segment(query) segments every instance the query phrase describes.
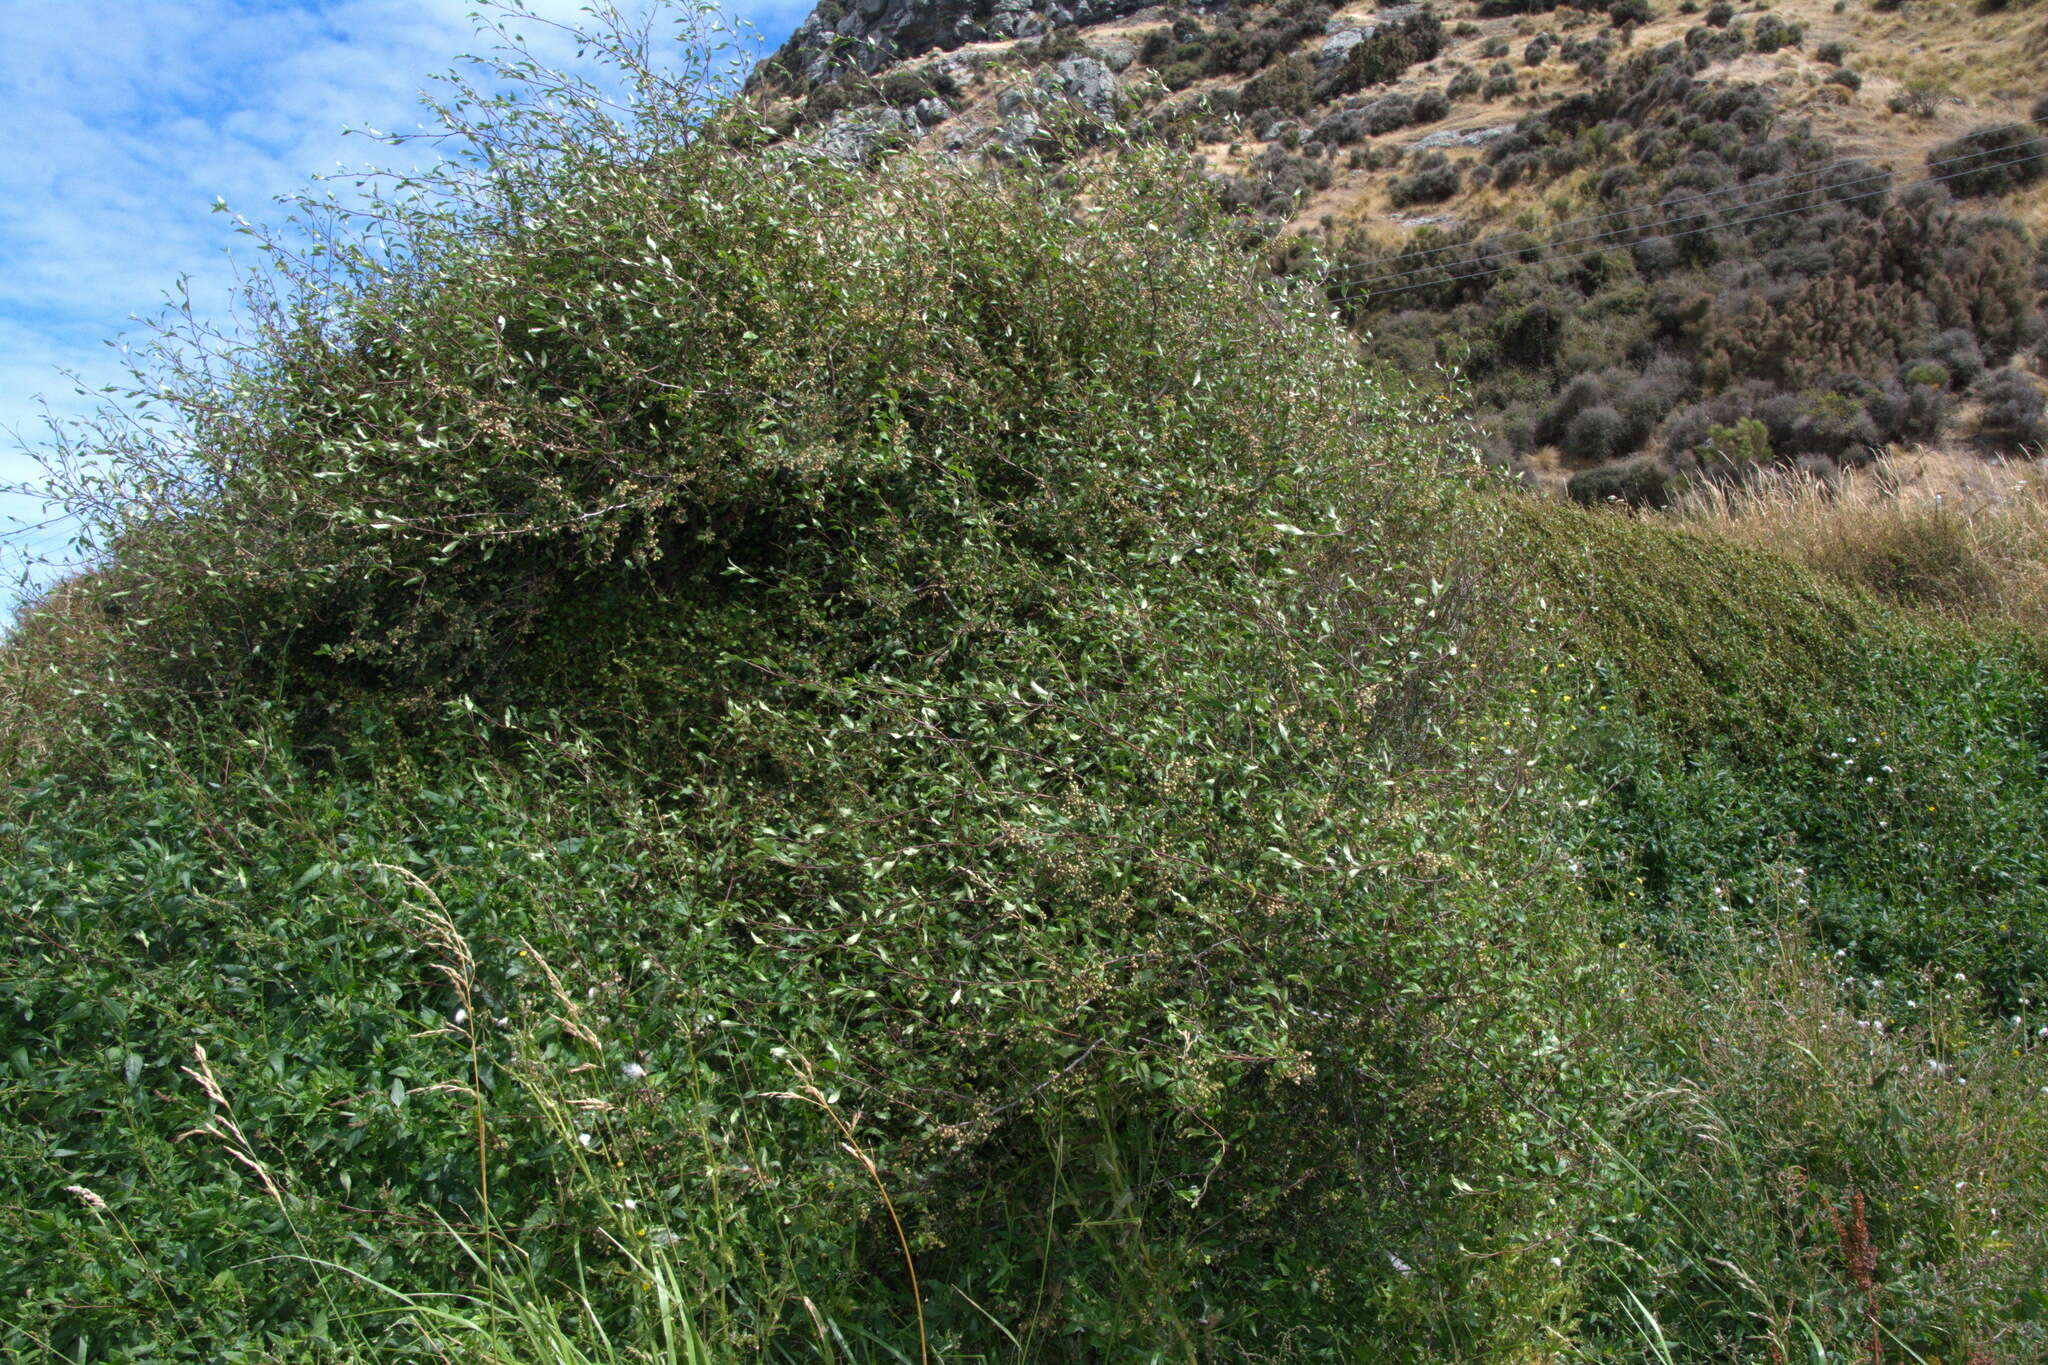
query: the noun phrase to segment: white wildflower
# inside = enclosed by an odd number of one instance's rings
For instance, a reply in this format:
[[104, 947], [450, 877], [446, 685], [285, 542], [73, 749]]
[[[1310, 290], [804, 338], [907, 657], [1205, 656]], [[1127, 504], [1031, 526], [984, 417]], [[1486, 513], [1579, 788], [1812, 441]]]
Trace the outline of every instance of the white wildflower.
[[648, 1073], [645, 1067], [637, 1062], [630, 1061], [621, 1066], [622, 1074], [625, 1080], [632, 1082], [644, 1079]]

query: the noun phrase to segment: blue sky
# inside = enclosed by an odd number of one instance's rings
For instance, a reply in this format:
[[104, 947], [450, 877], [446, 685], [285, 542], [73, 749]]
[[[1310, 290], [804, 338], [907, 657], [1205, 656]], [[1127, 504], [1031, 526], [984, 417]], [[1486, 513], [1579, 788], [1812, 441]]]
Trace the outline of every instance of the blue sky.
[[[19, 444], [41, 442], [43, 405], [67, 415], [92, 407], [63, 372], [74, 372], [88, 390], [123, 379], [122, 355], [107, 342], [143, 331], [133, 319], [155, 314], [182, 276], [202, 317], [226, 317], [238, 239], [231, 218], [212, 210], [217, 199], [252, 221], [276, 220], [275, 197], [304, 187], [315, 174], [390, 163], [396, 153], [344, 128], [407, 129], [418, 123], [417, 92], [477, 44], [466, 0], [0, 0], [0, 485], [28, 480], [36, 468]], [[809, 11], [809, 0], [741, 0], [736, 11], [772, 48]], [[36, 503], [0, 495], [0, 530], [38, 518]], [[544, 18], [574, 19], [584, 0], [528, 0]]]

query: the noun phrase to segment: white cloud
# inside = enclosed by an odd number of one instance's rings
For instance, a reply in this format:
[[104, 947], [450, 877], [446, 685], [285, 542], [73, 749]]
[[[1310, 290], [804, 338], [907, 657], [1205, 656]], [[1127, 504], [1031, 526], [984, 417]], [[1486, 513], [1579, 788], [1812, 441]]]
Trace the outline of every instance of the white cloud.
[[[232, 249], [250, 252], [229, 218], [211, 211], [217, 198], [257, 222], [277, 217], [272, 202], [320, 174], [414, 155], [343, 134], [343, 127], [401, 130], [418, 126], [417, 92], [476, 45], [468, 0], [0, 0], [0, 253], [0, 431], [34, 440], [42, 430], [40, 398], [61, 414], [86, 411], [63, 370], [95, 387], [122, 379], [120, 357], [104, 343], [156, 312], [182, 276], [201, 316], [223, 316], [233, 294]], [[777, 2], [742, 6], [771, 46], [799, 21], [807, 7]], [[0, 435], [0, 485], [32, 477], [32, 465]], [[583, 0], [530, 0], [528, 8], [544, 20], [574, 21]], [[0, 526], [33, 510], [20, 499], [0, 498]], [[515, 24], [544, 51], [554, 36], [545, 23]]]

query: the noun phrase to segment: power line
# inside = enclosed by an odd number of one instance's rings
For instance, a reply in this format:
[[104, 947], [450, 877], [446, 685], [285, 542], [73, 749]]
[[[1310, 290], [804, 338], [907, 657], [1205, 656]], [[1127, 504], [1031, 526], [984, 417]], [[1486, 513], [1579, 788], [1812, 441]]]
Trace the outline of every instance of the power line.
[[[1658, 227], [1652, 223], [1632, 223], [1579, 237], [1553, 237], [1539, 250], [1552, 250], [1584, 241], [1613, 241], [1633, 231]], [[1834, 189], [1890, 179], [1891, 170], [1879, 170], [1867, 176], [1856, 176], [1851, 180], [1842, 180], [1826, 189], [1828, 203], [1850, 203], [1888, 192], [1888, 184], [1867, 194], [1835, 194]], [[1784, 194], [1768, 194], [1761, 199], [1743, 200], [1743, 209], [1756, 209], [1823, 191], [1820, 186], [1810, 186]], [[1926, 176], [1909, 184], [1941, 182], [1985, 170], [1996, 170], [2001, 166], [2010, 166], [2016, 162], [1980, 162], [1964, 170], [1943, 176]], [[1428, 274], [1445, 266], [1418, 266], [1407, 270], [1396, 270], [1387, 274], [1377, 274], [1363, 283], [1370, 284], [1384, 280], [1402, 280], [1418, 274]], [[1717, 204], [1709, 207], [1697, 207], [1672, 219], [1665, 219], [1665, 223], [1686, 223], [1700, 219], [1709, 219], [1721, 210]], [[1827, 170], [1855, 162], [1859, 158], [1848, 158], [1842, 162], [1830, 162], [1826, 165], [1777, 176], [1775, 180], [1791, 180], [1800, 176], [1818, 176]], [[1647, 213], [1654, 210], [1648, 205], [1637, 205], [1628, 209], [1617, 209], [1612, 213], [1577, 219], [1577, 223], [1596, 223], [1607, 217], [1625, 217], [1631, 213]], [[1506, 260], [1522, 254], [1522, 250], [1497, 250], [1463, 262], [1453, 262], [1458, 266], [1469, 266], [1485, 260]], [[1746, 194], [1759, 184], [1766, 184], [1760, 180], [1752, 180], [1747, 184], [1734, 184], [1702, 195], [1702, 199], [1710, 199], [1711, 194]], [[1938, 162], [1929, 162], [1929, 166], [1951, 166], [1977, 160], [1981, 153], [1966, 153]], [[1657, 231], [1658, 237], [1682, 237], [1703, 229], [1683, 229], [1683, 231]], [[1441, 252], [1455, 252], [1467, 244], [1452, 244], [1438, 248], [1427, 248], [1432, 255]], [[1394, 258], [1397, 263], [1414, 259], [1408, 253]], [[2011, 127], [2029, 127], [2020, 123], [2012, 123], [1994, 131], [2002, 131]], [[2026, 156], [2018, 159], [2020, 163], [2039, 159]], [[1559, 223], [1559, 227], [1573, 227], [1573, 221]], [[1734, 227], [1740, 223], [1719, 223], [1724, 227]], [[1765, 215], [1765, 217], [1780, 217], [1780, 215]]]
[[[1428, 269], [1381, 276], [1346, 287], [1346, 292], [1367, 302], [1382, 296], [1449, 284], [1499, 273], [1509, 267], [1519, 252], [1509, 252], [1479, 259], [1504, 260], [1502, 264], [1391, 288], [1372, 288], [1374, 281], [1402, 279], [1414, 274], [1428, 273]], [[1823, 207], [1807, 204], [1775, 212], [1655, 235], [1669, 239], [1687, 237], [1721, 229], [1734, 228]], [[1986, 163], [1944, 176], [1929, 176], [1910, 183], [1938, 183], [1968, 175], [2048, 158], [2048, 151], [1991, 163]], [[1569, 261], [1604, 254], [1604, 246], [1591, 249], [1543, 256], [1544, 263]], [[1841, 204], [1876, 197], [1890, 192], [1889, 186], [1859, 194], [1829, 197], [1827, 204]], [[1471, 265], [1476, 260], [1452, 265]]]

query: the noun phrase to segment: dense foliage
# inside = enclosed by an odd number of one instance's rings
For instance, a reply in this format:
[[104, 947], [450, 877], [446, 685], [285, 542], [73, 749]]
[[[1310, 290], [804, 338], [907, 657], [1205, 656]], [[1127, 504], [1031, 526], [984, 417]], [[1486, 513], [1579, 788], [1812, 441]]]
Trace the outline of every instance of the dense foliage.
[[[1661, 457], [1661, 476], [1727, 477], [1711, 432], [1755, 420], [1767, 433], [1766, 460], [1860, 463], [1889, 443], [1938, 435], [1972, 377], [1942, 363], [1943, 351], [1962, 344], [1997, 362], [2023, 351], [2043, 335], [2041, 248], [2016, 221], [1954, 204], [1952, 195], [1988, 195], [2038, 177], [2037, 136], [2021, 129], [1987, 129], [1934, 152], [1928, 181], [1895, 192], [1888, 171], [1845, 159], [1804, 125], [1782, 120], [1769, 91], [1695, 79], [1698, 66], [1765, 41], [1761, 20], [1754, 35], [1737, 25], [1695, 28], [1685, 42], [1637, 56], [1591, 94], [1564, 100], [1488, 144], [1474, 184], [1559, 183], [1570, 217], [1558, 231], [1483, 232], [1460, 223], [1422, 228], [1400, 249], [1382, 248], [1363, 227], [1320, 251], [1302, 251], [1306, 238], [1285, 238], [1273, 258], [1283, 271], [1328, 271], [1330, 295], [1382, 355], [1406, 365], [1450, 365], [1465, 373], [1503, 461], [1552, 445], [1579, 468], [1650, 451]], [[1396, 205], [1447, 197], [1456, 190], [1438, 152], [1416, 153], [1391, 190]], [[2011, 440], [2004, 424], [1986, 434]]]
[[[1468, 761], [1453, 742], [1474, 705], [1444, 681], [1479, 658], [1445, 548], [1460, 535], [1454, 480], [1398, 386], [1376, 380], [1306, 296], [1273, 292], [1209, 224], [1200, 182], [1143, 158], [1060, 182], [904, 163], [878, 174], [686, 136], [659, 147], [492, 157], [488, 193], [457, 199], [392, 252], [268, 298], [261, 364], [181, 391], [183, 448], [129, 453], [127, 467], [180, 472], [103, 509], [108, 561], [24, 625], [25, 689], [99, 688], [18, 733], [6, 898], [21, 909], [7, 1042], [27, 1067], [9, 1098], [20, 1207], [37, 1209], [5, 1289], [67, 1353], [181, 1340], [198, 1355], [292, 1338], [319, 1277], [305, 1260], [252, 1260], [195, 1278], [283, 1215], [302, 1254], [426, 1288], [462, 1269], [429, 1261], [437, 1216], [494, 1234], [537, 1250], [592, 1213], [547, 1172], [575, 1147], [522, 1141], [522, 1068], [584, 1100], [590, 1150], [632, 1156], [648, 1208], [723, 1208], [692, 1271], [737, 1342], [785, 1346], [810, 1327], [798, 1302], [900, 1339], [910, 1298], [868, 1183], [851, 1177], [812, 1106], [762, 1094], [816, 1085], [880, 1163], [928, 1277], [958, 1290], [923, 1303], [941, 1344], [982, 1341], [990, 1311], [1080, 1355], [1217, 1341], [1280, 1356], [1377, 1335], [1474, 1274], [1460, 1248], [1495, 1246], [1503, 1278], [1548, 1274], [1524, 1246], [1550, 1176], [1526, 1152], [1569, 1019], [1549, 1006], [1573, 965], [1573, 920], [1543, 921], [1489, 887], [1542, 874], [1487, 828], [1522, 783], [1506, 760]], [[201, 1045], [257, 1160], [290, 1172], [276, 1209], [228, 1198], [244, 1176], [213, 1143], [172, 1141], [203, 1122], [208, 1093], [178, 1075]], [[90, 1189], [143, 1246], [190, 1249], [102, 1268], [64, 1185]], [[569, 1232], [608, 1316], [628, 1312], [632, 1266]], [[1104, 1219], [1146, 1229], [1136, 1266]], [[1487, 1191], [1447, 1219], [1454, 1181]], [[1165, 1316], [1124, 1312], [1142, 1290]]]
[[[152, 391], [171, 419], [79, 432], [95, 462], [68, 492], [102, 542], [100, 562], [28, 611], [0, 654], [0, 940], [3, 944], [0, 1339], [10, 1353], [80, 1360], [546, 1358], [548, 1334], [631, 1343], [659, 1358], [1456, 1360], [1633, 1359], [1668, 1338], [1707, 1359], [1853, 1348], [1880, 1329], [1929, 1359], [2039, 1352], [2044, 1333], [2039, 1010], [2047, 954], [2040, 660], [2017, 640], [1946, 633], [1774, 560], [1579, 512], [1506, 503], [1440, 416], [1450, 397], [1371, 366], [1312, 290], [1278, 286], [1240, 249], [1210, 187], [1168, 155], [996, 173], [905, 157], [865, 172], [772, 145], [739, 114], [712, 119], [612, 35], [642, 101], [629, 123], [553, 76], [448, 111], [475, 154], [307, 258], [278, 247], [247, 346], [164, 354]], [[1896, 780], [1841, 756], [1878, 716]], [[1914, 851], [1869, 828], [1928, 804]], [[1847, 971], [1890, 979], [1894, 995], [1845, 994]], [[525, 1354], [477, 1334], [519, 1321]]]

